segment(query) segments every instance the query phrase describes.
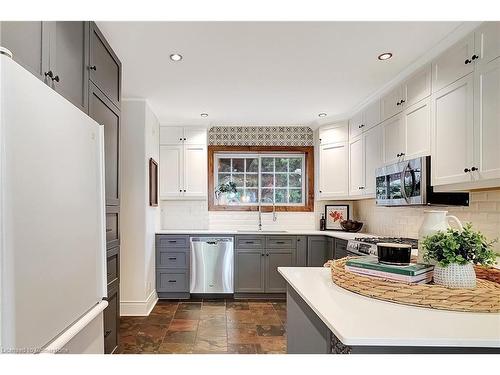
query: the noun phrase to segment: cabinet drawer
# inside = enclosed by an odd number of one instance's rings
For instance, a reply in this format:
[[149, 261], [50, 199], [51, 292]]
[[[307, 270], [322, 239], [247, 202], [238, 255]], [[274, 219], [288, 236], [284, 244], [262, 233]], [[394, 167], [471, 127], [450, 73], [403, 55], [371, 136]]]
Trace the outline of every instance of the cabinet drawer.
[[169, 248], [183, 248], [188, 249], [190, 245], [189, 244], [189, 236], [185, 235], [186, 236], [168, 235], [157, 235], [156, 240], [156, 247]]
[[188, 268], [189, 260], [189, 253], [187, 250], [183, 251], [175, 251], [159, 248], [156, 255], [156, 266], [160, 268]]
[[118, 280], [119, 276], [119, 252], [117, 251], [112, 255], [107, 257], [107, 281], [108, 285], [116, 280]]
[[157, 270], [156, 274], [157, 292], [189, 292], [189, 288], [188, 271]]
[[118, 328], [119, 312], [119, 308], [118, 287], [108, 294], [108, 299], [107, 297], [108, 305], [104, 312], [103, 316], [104, 322], [104, 352], [108, 354], [112, 353], [116, 348], [118, 344]]
[[117, 212], [106, 212], [106, 241], [108, 249], [114, 247], [118, 245], [119, 237], [119, 217]]
[[245, 236], [236, 236], [236, 248], [253, 249], [260, 249], [264, 248], [265, 241], [265, 237]]
[[270, 249], [276, 248], [279, 249], [295, 249], [296, 247], [296, 240], [295, 236], [274, 236], [272, 237], [267, 237], [266, 240], [266, 247]]

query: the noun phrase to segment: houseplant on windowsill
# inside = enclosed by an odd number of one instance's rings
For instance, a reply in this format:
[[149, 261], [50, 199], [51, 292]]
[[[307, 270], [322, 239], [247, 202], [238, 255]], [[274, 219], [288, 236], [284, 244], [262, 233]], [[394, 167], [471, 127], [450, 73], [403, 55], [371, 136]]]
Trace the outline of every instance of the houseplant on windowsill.
[[234, 194], [237, 192], [236, 185], [234, 182], [226, 182], [228, 183], [223, 183], [218, 186], [215, 191], [215, 196], [220, 206], [221, 205], [227, 205], [228, 203], [227, 195], [230, 194]]
[[496, 255], [492, 248], [492, 244], [497, 241], [488, 241], [482, 233], [473, 230], [471, 224], [467, 223], [462, 230], [458, 230], [450, 228], [445, 231], [439, 231], [432, 235], [425, 237], [423, 242], [424, 258], [425, 262], [437, 262], [434, 269], [434, 283], [452, 288], [475, 288], [476, 284], [476, 275], [474, 269], [473, 264], [479, 264], [487, 266], [495, 264]]

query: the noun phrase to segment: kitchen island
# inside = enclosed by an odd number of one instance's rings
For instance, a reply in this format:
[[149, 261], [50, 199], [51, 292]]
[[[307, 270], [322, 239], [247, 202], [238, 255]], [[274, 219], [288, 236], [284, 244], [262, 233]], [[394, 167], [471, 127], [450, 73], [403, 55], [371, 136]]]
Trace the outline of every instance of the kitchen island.
[[287, 327], [288, 353], [438, 353], [500, 353], [500, 314], [457, 312], [407, 306], [368, 298], [348, 291], [334, 284], [331, 279], [330, 269], [315, 267], [279, 267], [278, 271], [287, 281]]

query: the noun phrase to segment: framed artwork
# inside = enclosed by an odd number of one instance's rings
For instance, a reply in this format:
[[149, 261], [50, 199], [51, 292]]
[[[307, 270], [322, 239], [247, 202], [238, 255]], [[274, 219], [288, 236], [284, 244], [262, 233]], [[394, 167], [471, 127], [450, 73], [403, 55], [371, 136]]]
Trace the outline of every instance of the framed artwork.
[[340, 223], [341, 221], [349, 219], [349, 205], [325, 205], [326, 230], [342, 230]]
[[149, 205], [154, 207], [158, 206], [158, 165], [156, 161], [152, 158], [150, 158], [149, 163]]

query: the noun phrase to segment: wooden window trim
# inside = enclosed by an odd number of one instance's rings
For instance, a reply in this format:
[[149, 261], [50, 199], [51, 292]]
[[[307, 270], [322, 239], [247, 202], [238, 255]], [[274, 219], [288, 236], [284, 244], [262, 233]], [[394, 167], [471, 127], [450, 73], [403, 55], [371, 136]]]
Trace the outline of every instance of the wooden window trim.
[[[306, 200], [305, 205], [301, 206], [282, 206], [276, 205], [276, 211], [287, 212], [314, 212], [314, 146], [214, 146], [212, 145], [208, 147], [208, 207], [209, 211], [258, 211], [258, 206], [232, 205], [215, 205], [215, 188], [214, 183], [215, 179], [214, 172], [214, 157], [215, 153], [220, 153], [224, 152], [233, 153], [258, 152], [262, 153], [291, 152], [289, 153], [298, 152], [303, 153], [305, 158], [306, 178], [305, 190]], [[273, 207], [267, 206], [262, 206], [262, 212], [271, 212]]]

